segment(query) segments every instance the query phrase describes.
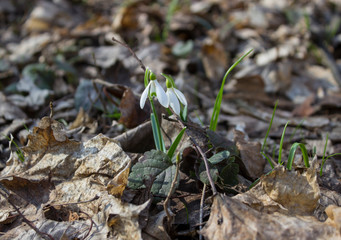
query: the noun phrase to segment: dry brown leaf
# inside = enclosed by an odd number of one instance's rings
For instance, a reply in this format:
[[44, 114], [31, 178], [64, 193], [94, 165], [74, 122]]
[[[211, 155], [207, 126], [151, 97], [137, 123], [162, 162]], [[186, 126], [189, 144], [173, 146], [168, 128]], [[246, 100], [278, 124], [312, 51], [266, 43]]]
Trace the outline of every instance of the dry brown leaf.
[[331, 225], [337, 229], [339, 229], [339, 230], [341, 234], [341, 207], [333, 205], [329, 205], [326, 209], [325, 211], [328, 217], [329, 217], [326, 221], [326, 223]]
[[211, 38], [207, 38], [203, 45], [201, 50], [202, 54], [202, 59], [206, 75], [210, 80], [216, 83], [220, 81], [224, 74], [225, 73], [228, 59], [228, 57], [226, 53], [222, 44], [217, 39]]
[[121, 116], [119, 120], [119, 123], [123, 123], [126, 127], [131, 128], [135, 127], [142, 123], [148, 118], [149, 118], [149, 111], [142, 110], [140, 107], [139, 102], [130, 88], [127, 88], [124, 92], [121, 100], [119, 108], [120, 108]]
[[339, 230], [325, 223], [320, 222], [313, 217], [290, 216], [284, 215], [280, 213], [270, 214], [257, 211], [235, 199], [230, 198], [226, 196], [218, 194], [214, 198], [210, 217], [206, 225], [201, 232], [207, 240], [220, 239], [284, 239], [340, 239], [341, 237]]
[[147, 225], [144, 229], [142, 233], [143, 239], [146, 240], [169, 240], [171, 239], [167, 233], [166, 228], [164, 224], [167, 216], [165, 211], [162, 211], [155, 215], [150, 217]]
[[317, 208], [320, 195], [320, 190], [317, 182], [316, 169], [316, 162], [310, 168], [301, 173], [300, 170], [296, 170], [288, 171], [285, 167], [281, 166], [276, 167], [270, 174], [261, 177], [259, 184], [247, 192], [236, 196], [234, 198], [239, 200], [257, 210], [271, 213], [275, 212], [279, 212], [291, 215], [312, 215], [314, 210]]
[[[22, 209], [24, 209], [23, 213], [28, 219], [35, 220], [34, 223], [40, 231], [48, 233], [58, 239], [62, 237], [67, 239], [76, 238], [82, 238], [89, 234], [88, 239], [103, 239], [109, 237], [120, 239], [141, 239], [141, 230], [138, 222], [140, 212], [149, 205], [148, 201], [141, 205], [135, 205], [121, 202], [121, 200], [111, 195], [108, 190], [120, 197], [126, 184], [131, 160], [121, 149], [115, 140], [106, 137], [101, 134], [84, 143], [69, 140], [64, 133], [60, 123], [45, 116], [29, 136], [29, 143], [22, 149], [25, 156], [25, 162], [21, 163], [15, 158], [8, 162], [6, 168], [1, 172], [0, 183], [15, 195], [14, 203]], [[32, 239], [37, 234], [31, 228], [29, 232], [26, 226], [17, 223], [12, 230], [5, 233], [13, 239]], [[2, 206], [0, 215], [3, 222], [13, 216], [13, 210], [2, 197], [0, 204]], [[48, 206], [49, 211], [54, 210], [48, 214], [44, 214], [44, 206]], [[117, 220], [114, 224], [112, 216], [116, 216]], [[93, 227], [93, 223], [98, 227]]]
[[261, 146], [259, 142], [249, 142], [244, 139], [246, 135], [242, 132], [237, 130], [234, 130], [234, 140], [238, 149], [240, 153], [240, 157], [241, 163], [239, 164], [240, 166], [241, 171], [247, 174], [245, 175], [254, 179], [259, 177], [263, 174], [263, 170], [266, 162], [265, 160], [260, 153], [261, 151]]

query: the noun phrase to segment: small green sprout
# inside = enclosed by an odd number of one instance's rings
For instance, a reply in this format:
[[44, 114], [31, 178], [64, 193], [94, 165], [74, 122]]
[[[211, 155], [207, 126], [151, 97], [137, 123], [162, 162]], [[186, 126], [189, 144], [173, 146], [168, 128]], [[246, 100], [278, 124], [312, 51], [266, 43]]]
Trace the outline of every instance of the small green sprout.
[[18, 157], [21, 162], [24, 162], [25, 160], [24, 156], [20, 148], [16, 142], [14, 141], [14, 137], [12, 135], [11, 133], [9, 138], [7, 135], [2, 135], [7, 138], [9, 142], [9, 147], [11, 147], [12, 142], [15, 145], [16, 149], [16, 153]]
[[223, 95], [223, 91], [226, 79], [229, 74], [243, 59], [253, 51], [253, 49], [251, 49], [236, 61], [227, 71], [224, 76], [219, 92], [216, 98], [212, 115], [209, 128], [210, 130], [215, 131], [218, 123], [218, 119], [219, 117], [221, 104]]

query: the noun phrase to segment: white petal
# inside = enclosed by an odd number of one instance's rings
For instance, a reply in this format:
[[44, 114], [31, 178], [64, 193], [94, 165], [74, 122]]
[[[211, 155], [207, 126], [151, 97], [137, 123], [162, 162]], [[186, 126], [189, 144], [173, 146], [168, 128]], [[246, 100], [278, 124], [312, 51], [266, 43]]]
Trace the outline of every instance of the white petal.
[[163, 107], [168, 108], [169, 104], [168, 98], [165, 92], [162, 87], [157, 81], [157, 80], [152, 81], [155, 83], [155, 87], [157, 98], [160, 103]]
[[167, 95], [169, 99], [169, 104], [170, 106], [174, 111], [177, 115], [180, 115], [180, 106], [179, 101], [173, 89], [174, 88], [168, 88], [167, 91]]
[[156, 91], [155, 81], [151, 80], [150, 83], [150, 95], [153, 96], [152, 94], [157, 92]]
[[149, 90], [151, 83], [149, 83], [143, 92], [140, 99], [140, 108], [143, 109], [147, 98], [148, 96]]
[[177, 89], [173, 88], [175, 93], [180, 101], [183, 105], [187, 106], [187, 101], [183, 93]]

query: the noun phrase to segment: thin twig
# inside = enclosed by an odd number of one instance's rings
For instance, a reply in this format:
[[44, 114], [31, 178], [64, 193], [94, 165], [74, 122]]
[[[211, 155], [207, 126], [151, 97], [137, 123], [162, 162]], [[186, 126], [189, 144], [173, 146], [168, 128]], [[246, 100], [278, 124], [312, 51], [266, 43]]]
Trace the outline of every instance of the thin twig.
[[[213, 195], [216, 195], [217, 193], [217, 189], [216, 191], [215, 185], [213, 181], [210, 173], [210, 169], [209, 167], [207, 158], [205, 154], [198, 144], [197, 143], [195, 139], [191, 136], [188, 130], [186, 130], [186, 133], [189, 138], [193, 143], [195, 147], [199, 153], [202, 157], [206, 168], [206, 172], [212, 189]], [[174, 109], [169, 108], [172, 113], [173, 113], [181, 127], [184, 128], [185, 126], [181, 120], [176, 114], [173, 110]]]
[[[200, 228], [199, 226], [200, 231], [202, 230], [202, 226], [203, 214], [204, 200], [205, 198], [206, 184], [204, 184], [202, 192], [202, 195], [200, 203], [200, 217], [199, 222]], [[202, 240], [202, 236], [203, 235], [199, 234], [199, 240]]]
[[83, 237], [83, 240], [85, 240], [89, 235], [91, 231], [94, 224], [94, 223], [91, 217], [86, 213], [82, 211], [79, 211], [82, 213], [86, 215], [87, 215], [88, 219], [90, 219], [91, 223], [88, 233]]
[[179, 153], [176, 158], [177, 158], [176, 163], [176, 172], [171, 184], [171, 187], [168, 193], [166, 200], [164, 202], [163, 206], [167, 216], [168, 231], [169, 230], [171, 229], [172, 219], [173, 216], [169, 213], [168, 207], [170, 198], [173, 193], [175, 189], [175, 187], [177, 180], [179, 172], [180, 161], [179, 158]]
[[89, 200], [75, 202], [67, 203], [53, 204], [48, 205], [50, 206], [54, 206], [52, 207], [57, 206], [61, 206], [68, 205], [79, 204], [88, 203], [96, 200], [99, 199], [99, 196], [96, 195], [96, 196]]
[[100, 101], [102, 105], [105, 112], [106, 113], [108, 113], [107, 106], [106, 108], [106, 103], [102, 97], [101, 93], [98, 88], [95, 82], [93, 80], [92, 82], [93, 86], [96, 92], [98, 97], [96, 99], [98, 98]]
[[24, 222], [28, 224], [28, 226], [32, 228], [38, 235], [45, 239], [49, 239], [54, 240], [54, 239], [50, 234], [42, 232], [30, 221], [24, 216], [12, 201], [1, 191], [0, 192], [0, 193], [9, 203], [18, 213], [22, 218]]
[[118, 40], [114, 37], [112, 37], [112, 39], [113, 41], [118, 43], [128, 49], [132, 55], [138, 62], [140, 66], [143, 70], [144, 72], [146, 71], [146, 67], [145, 66], [142, 62], [137, 56], [133, 50], [125, 43]]

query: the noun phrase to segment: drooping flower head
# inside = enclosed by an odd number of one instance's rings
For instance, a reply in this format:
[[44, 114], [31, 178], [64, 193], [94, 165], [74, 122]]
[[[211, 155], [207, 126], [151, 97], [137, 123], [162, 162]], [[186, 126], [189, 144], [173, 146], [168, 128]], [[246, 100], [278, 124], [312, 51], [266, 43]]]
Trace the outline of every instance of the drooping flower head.
[[185, 97], [184, 94], [173, 86], [173, 81], [171, 81], [170, 77], [164, 74], [162, 75], [166, 77], [166, 83], [167, 89], [166, 93], [169, 103], [169, 105], [174, 111], [177, 115], [180, 115], [181, 108], [180, 106], [180, 102], [185, 106], [187, 106], [187, 102]]
[[165, 92], [162, 87], [158, 82], [154, 73], [147, 69], [146, 71], [149, 71], [146, 73], [149, 77], [149, 82], [146, 87], [141, 96], [140, 101], [140, 106], [143, 110], [147, 97], [156, 97], [160, 103], [163, 107], [168, 108], [169, 104], [168, 98]]

